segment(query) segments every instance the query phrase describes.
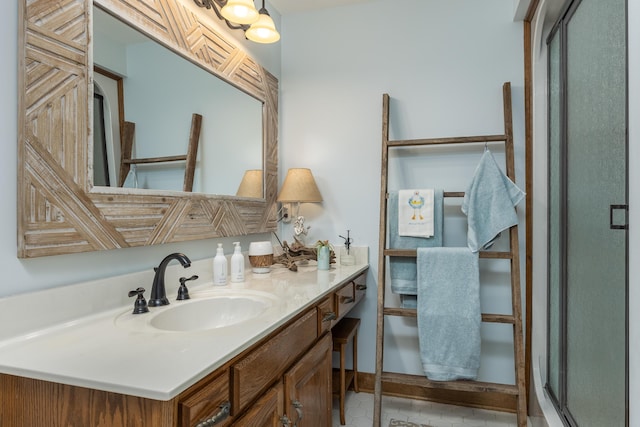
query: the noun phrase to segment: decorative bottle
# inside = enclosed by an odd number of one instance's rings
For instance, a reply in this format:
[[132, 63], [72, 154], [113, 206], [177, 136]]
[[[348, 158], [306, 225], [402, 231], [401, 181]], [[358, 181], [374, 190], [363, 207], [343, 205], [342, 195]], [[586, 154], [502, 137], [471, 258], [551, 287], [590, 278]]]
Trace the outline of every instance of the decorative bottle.
[[328, 245], [319, 245], [317, 248], [317, 266], [318, 270], [329, 270], [330, 258], [330, 249]]
[[222, 243], [219, 243], [216, 254], [213, 261], [213, 285], [226, 285], [227, 281], [227, 260], [223, 253]]
[[231, 267], [230, 278], [231, 282], [244, 282], [244, 272], [245, 268], [244, 261], [244, 257], [241, 252], [241, 247], [239, 242], [234, 242], [234, 252], [231, 258]]

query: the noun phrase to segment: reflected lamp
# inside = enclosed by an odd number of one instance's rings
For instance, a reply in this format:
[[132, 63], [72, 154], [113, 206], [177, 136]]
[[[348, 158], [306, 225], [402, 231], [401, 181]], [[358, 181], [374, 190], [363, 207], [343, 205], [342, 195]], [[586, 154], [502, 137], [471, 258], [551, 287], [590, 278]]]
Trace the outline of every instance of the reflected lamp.
[[263, 170], [247, 170], [244, 174], [235, 196], [243, 197], [254, 198], [263, 198]]

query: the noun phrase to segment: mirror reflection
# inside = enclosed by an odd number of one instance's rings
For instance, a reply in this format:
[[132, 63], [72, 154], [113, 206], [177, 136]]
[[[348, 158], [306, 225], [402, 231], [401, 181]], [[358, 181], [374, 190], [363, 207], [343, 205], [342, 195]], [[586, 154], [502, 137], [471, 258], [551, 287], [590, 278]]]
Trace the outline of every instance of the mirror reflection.
[[[190, 150], [195, 153], [192, 192], [235, 196], [247, 170], [262, 170], [262, 116], [263, 106], [261, 102], [135, 30], [98, 8], [94, 8], [94, 163], [94, 185], [177, 191], [182, 191], [186, 183], [187, 154]], [[157, 162], [127, 164], [129, 150], [131, 159], [162, 159]], [[263, 183], [259, 183], [259, 196], [239, 194], [245, 197], [262, 197]], [[196, 123], [196, 116], [201, 116], [201, 123]], [[194, 131], [199, 128], [199, 134], [194, 139]]]

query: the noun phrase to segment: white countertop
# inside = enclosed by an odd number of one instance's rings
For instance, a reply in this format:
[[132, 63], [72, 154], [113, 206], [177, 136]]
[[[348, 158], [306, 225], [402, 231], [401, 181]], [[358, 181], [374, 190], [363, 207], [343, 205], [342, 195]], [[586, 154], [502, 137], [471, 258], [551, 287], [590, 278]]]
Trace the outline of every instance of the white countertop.
[[[331, 266], [330, 271], [318, 271], [314, 265], [300, 267], [297, 273], [275, 264], [269, 274], [253, 274], [247, 269], [245, 283], [231, 283], [225, 286], [211, 286], [210, 274], [199, 270], [210, 270], [210, 261], [194, 263], [189, 270], [177, 269], [167, 274], [167, 292], [171, 305], [164, 307], [150, 307], [150, 313], [135, 315], [131, 314], [134, 298], [127, 298], [125, 290], [139, 286], [140, 277], [125, 279], [117, 278], [117, 286], [104, 279], [98, 283], [77, 285], [0, 299], [0, 321], [5, 331], [0, 337], [0, 372], [37, 379], [161, 400], [170, 400], [241, 352], [269, 334], [340, 285], [355, 277], [369, 266], [363, 263], [352, 266]], [[179, 332], [163, 331], [144, 326], [145, 317], [180, 304], [175, 298], [177, 286], [169, 284], [169, 277], [181, 274], [198, 274], [202, 277], [189, 286], [191, 301], [216, 293], [235, 291], [269, 295], [273, 303], [264, 313], [253, 319], [221, 328], [199, 331]], [[105, 303], [102, 310], [97, 299], [109, 292], [125, 294]], [[149, 283], [145, 297], [149, 299], [150, 287]]]

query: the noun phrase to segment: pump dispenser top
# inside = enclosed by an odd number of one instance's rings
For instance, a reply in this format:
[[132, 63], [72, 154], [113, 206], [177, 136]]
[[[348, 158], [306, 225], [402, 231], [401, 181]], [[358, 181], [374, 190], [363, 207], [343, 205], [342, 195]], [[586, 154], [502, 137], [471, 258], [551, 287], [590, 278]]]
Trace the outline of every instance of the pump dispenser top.
[[223, 251], [222, 243], [218, 243], [218, 247], [213, 262], [213, 285], [226, 285], [227, 281], [227, 261]]

